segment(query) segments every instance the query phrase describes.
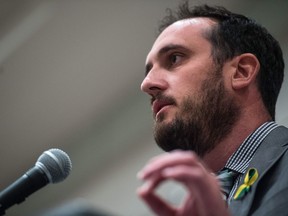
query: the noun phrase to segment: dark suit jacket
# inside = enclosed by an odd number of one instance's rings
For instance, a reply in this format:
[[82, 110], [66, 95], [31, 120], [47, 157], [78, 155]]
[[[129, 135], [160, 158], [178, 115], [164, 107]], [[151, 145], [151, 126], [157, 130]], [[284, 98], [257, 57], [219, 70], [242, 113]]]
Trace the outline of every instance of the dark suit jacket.
[[[232, 200], [229, 207], [231, 210], [233, 216], [244, 216], [248, 215], [259, 216], [288, 216], [288, 151], [287, 153], [288, 145], [288, 129], [282, 126], [280, 126], [272, 131], [264, 140], [256, 152], [248, 168], [256, 168], [259, 174], [259, 176], [255, 183], [251, 186], [250, 191], [240, 200]], [[240, 184], [242, 184], [244, 177], [243, 178]]]

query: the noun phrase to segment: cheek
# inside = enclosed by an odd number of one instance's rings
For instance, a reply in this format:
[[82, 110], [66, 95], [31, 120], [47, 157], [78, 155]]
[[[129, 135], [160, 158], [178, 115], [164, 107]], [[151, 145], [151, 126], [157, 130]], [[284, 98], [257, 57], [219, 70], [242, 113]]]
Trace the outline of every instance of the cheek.
[[199, 94], [200, 96], [203, 90], [202, 87], [203, 80], [201, 79], [195, 79], [188, 77], [185, 79], [181, 81], [183, 82], [179, 83], [178, 87], [175, 91], [175, 95], [176, 93], [181, 99], [183, 102], [183, 99], [188, 97], [194, 99], [199, 99]]
[[233, 90], [232, 86], [232, 82], [233, 76], [232, 76], [234, 68], [233, 67], [229, 67], [226, 65], [224, 65], [222, 69], [222, 77], [225, 89], [229, 91], [232, 91]]
[[169, 78], [168, 78], [170, 86], [170, 94], [174, 96], [175, 98], [180, 99], [187, 96], [194, 98], [194, 97], [198, 98], [197, 94], [198, 95], [201, 94], [202, 90], [201, 88], [203, 83], [207, 79], [212, 70], [210, 66], [204, 67], [203, 65], [199, 65], [199, 62], [198, 65], [194, 65], [189, 67], [183, 67], [177, 71], [174, 72], [170, 74]]

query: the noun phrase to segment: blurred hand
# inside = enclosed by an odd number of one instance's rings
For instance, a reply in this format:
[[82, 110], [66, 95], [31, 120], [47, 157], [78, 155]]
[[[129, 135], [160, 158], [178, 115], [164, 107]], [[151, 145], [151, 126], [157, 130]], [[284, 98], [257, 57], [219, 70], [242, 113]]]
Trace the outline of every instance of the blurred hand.
[[[142, 179], [144, 183], [137, 191], [139, 197], [143, 199], [146, 203], [156, 215], [161, 216], [226, 216], [230, 215], [226, 204], [222, 197], [218, 181], [215, 175], [208, 171], [204, 166], [200, 160], [194, 153], [186, 151], [172, 151], [174, 152], [164, 154], [156, 157], [149, 162], [138, 174], [138, 178]], [[159, 184], [168, 180], [174, 180], [182, 184], [187, 190], [187, 194], [182, 203], [178, 206], [173, 206], [164, 199], [160, 197], [154, 192]]]

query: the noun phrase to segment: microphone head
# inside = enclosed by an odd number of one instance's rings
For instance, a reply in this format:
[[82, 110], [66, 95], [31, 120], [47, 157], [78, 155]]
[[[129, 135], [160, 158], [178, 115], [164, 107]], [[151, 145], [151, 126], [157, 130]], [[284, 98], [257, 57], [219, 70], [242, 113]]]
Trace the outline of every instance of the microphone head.
[[39, 168], [46, 174], [48, 179], [49, 179], [49, 183], [57, 183], [62, 181], [69, 175], [72, 168], [72, 163], [68, 155], [63, 151], [59, 149], [51, 149], [42, 153], [38, 159], [35, 165]]

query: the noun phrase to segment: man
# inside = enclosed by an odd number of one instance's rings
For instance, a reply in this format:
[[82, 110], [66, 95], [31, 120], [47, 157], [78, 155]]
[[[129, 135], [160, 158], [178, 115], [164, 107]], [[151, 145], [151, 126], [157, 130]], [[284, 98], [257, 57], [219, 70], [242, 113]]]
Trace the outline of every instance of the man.
[[[173, 216], [198, 215], [288, 215], [288, 152], [288, 129], [275, 123], [275, 104], [283, 81], [284, 65], [281, 48], [278, 43], [265, 29], [247, 17], [233, 13], [221, 7], [210, 7], [206, 5], [190, 8], [187, 2], [180, 6], [177, 13], [170, 12], [161, 25], [161, 31], [146, 59], [146, 75], [141, 86], [142, 91], [150, 95], [153, 114], [155, 121], [155, 140], [162, 149], [168, 152], [153, 159], [139, 172], [138, 177], [145, 182], [138, 190], [138, 194], [157, 215]], [[157, 195], [156, 190], [158, 185], [168, 180], [175, 180], [184, 185], [187, 194], [180, 206], [174, 206]], [[226, 183], [220, 183], [220, 175], [233, 174], [232, 188], [230, 192], [224, 189]], [[221, 170], [227, 173], [216, 176]]]

